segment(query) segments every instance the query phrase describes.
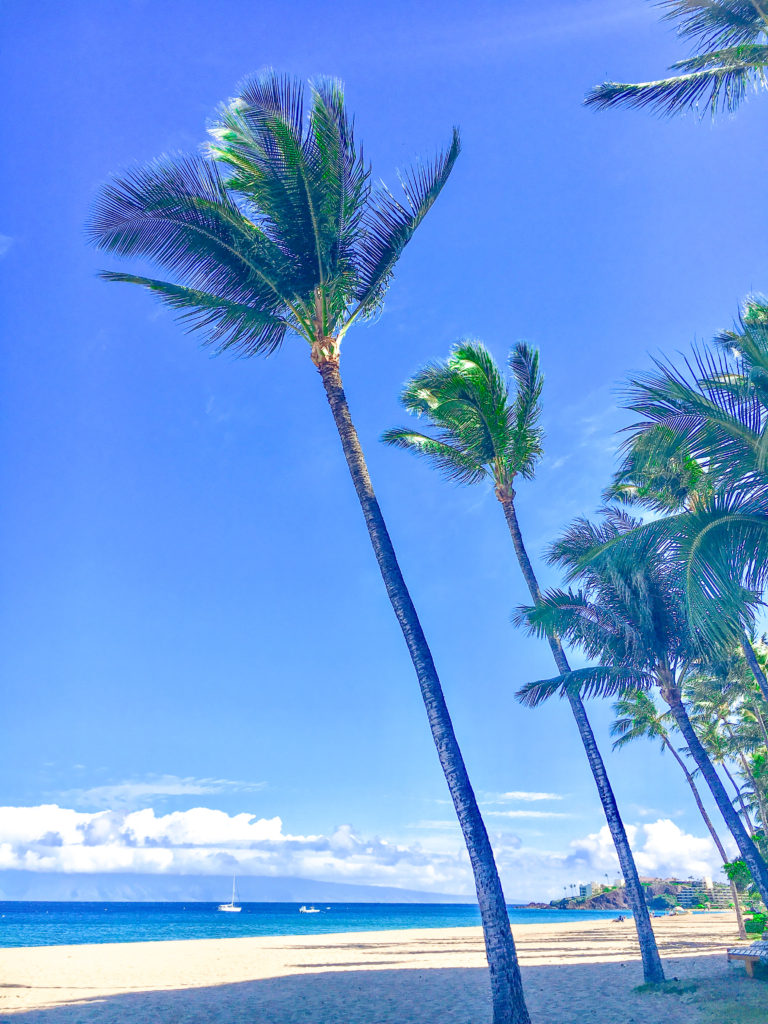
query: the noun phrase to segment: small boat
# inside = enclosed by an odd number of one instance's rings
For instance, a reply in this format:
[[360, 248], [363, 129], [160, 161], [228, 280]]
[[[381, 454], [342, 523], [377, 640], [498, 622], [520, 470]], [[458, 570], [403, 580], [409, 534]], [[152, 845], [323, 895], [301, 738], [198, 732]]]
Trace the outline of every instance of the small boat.
[[229, 912], [240, 912], [242, 908], [238, 905], [235, 904], [236, 892], [236, 880], [233, 874], [232, 893], [232, 898], [230, 903], [226, 904], [222, 904], [217, 907], [218, 911]]
[[313, 906], [307, 907], [306, 905], [302, 905], [299, 909], [299, 913], [320, 913], [321, 911]]

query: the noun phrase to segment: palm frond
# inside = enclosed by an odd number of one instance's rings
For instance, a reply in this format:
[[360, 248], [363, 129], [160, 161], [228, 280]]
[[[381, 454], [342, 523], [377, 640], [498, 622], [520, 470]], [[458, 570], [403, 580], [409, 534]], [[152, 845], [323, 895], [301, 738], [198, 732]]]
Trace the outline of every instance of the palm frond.
[[525, 479], [533, 478], [536, 465], [543, 455], [543, 432], [540, 427], [541, 411], [541, 396], [543, 388], [543, 377], [540, 370], [538, 350], [521, 341], [512, 349], [508, 360], [516, 385], [515, 397], [510, 412], [510, 449], [508, 460]]
[[454, 128], [450, 146], [432, 162], [415, 166], [400, 177], [405, 203], [401, 202], [384, 185], [372, 191], [363, 224], [364, 237], [359, 246], [360, 281], [355, 295], [360, 309], [364, 314], [372, 313], [380, 305], [397, 261], [419, 225], [436, 200], [448, 179], [460, 152], [460, 139], [458, 129]]
[[735, 45], [753, 42], [766, 32], [766, 18], [760, 14], [759, 5], [751, 0], [661, 0], [659, 6], [665, 10], [661, 20], [678, 22], [678, 35], [696, 39], [700, 46], [707, 49], [728, 45]]
[[550, 679], [540, 680], [526, 684], [516, 692], [516, 699], [526, 707], [537, 707], [557, 693], [562, 697], [572, 694], [583, 698], [596, 697], [607, 698], [641, 689], [650, 689], [655, 681], [652, 675], [621, 667], [607, 666], [595, 666], [575, 670]]
[[190, 330], [205, 330], [207, 343], [215, 345], [218, 351], [233, 349], [240, 354], [249, 356], [257, 354], [268, 355], [280, 347], [291, 324], [282, 319], [244, 303], [238, 303], [216, 295], [154, 279], [116, 272], [102, 271], [98, 276], [108, 281], [138, 284], [157, 294], [166, 305], [181, 312], [177, 319]]
[[403, 449], [423, 457], [433, 464], [447, 480], [464, 484], [471, 484], [479, 482], [487, 476], [485, 468], [472, 459], [466, 452], [448, 443], [421, 433], [403, 428], [391, 428], [382, 433], [381, 440], [386, 445]]
[[246, 219], [233, 203], [215, 166], [197, 156], [160, 159], [116, 177], [101, 193], [89, 225], [89, 236], [98, 248], [121, 256], [136, 256], [149, 258], [185, 281], [188, 286], [239, 302], [247, 296], [251, 305], [265, 312], [276, 313], [284, 308], [283, 290], [293, 271], [289, 260], [266, 233]]

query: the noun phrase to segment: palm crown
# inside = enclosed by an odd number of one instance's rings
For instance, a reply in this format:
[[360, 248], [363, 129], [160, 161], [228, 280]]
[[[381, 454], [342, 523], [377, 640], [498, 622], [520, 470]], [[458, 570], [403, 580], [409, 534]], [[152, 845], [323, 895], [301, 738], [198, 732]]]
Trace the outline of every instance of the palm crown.
[[[768, 578], [768, 323], [764, 304], [749, 303], [735, 330], [723, 332], [716, 338], [720, 351], [698, 350], [682, 370], [658, 361], [652, 372], [634, 377], [626, 388], [626, 406], [641, 417], [629, 429], [622, 462], [613, 490], [630, 490], [632, 497], [648, 498], [658, 511], [672, 511], [672, 501], [664, 509], [666, 494], [652, 494], [671, 468], [676, 495], [683, 500], [684, 512], [642, 527], [641, 534], [654, 534], [658, 543], [675, 552], [684, 573], [686, 602], [695, 627], [716, 641], [751, 630], [755, 600]], [[635, 558], [632, 536], [623, 539], [627, 559]]]
[[174, 276], [174, 282], [106, 271], [105, 279], [143, 284], [174, 309], [191, 329], [203, 329], [207, 342], [248, 355], [276, 350], [290, 331], [312, 344], [314, 358], [338, 354], [339, 341], [354, 320], [372, 315], [380, 305], [400, 254], [445, 184], [460, 150], [456, 129], [450, 147], [432, 163], [420, 165], [401, 176], [402, 198], [374, 183], [345, 108], [342, 84], [333, 79], [313, 80], [308, 104], [302, 82], [268, 71], [241, 82], [238, 96], [221, 107], [210, 131], [207, 155], [164, 157], [115, 177], [101, 192], [90, 225], [90, 236], [99, 248], [119, 255], [149, 258]]
[[693, 42], [694, 53], [691, 57], [675, 62], [671, 67], [674, 75], [660, 80], [631, 84], [606, 82], [590, 91], [585, 101], [589, 105], [605, 108], [620, 105], [651, 108], [660, 113], [668, 115], [703, 106], [714, 114], [720, 109], [733, 112], [743, 100], [749, 87], [765, 88], [768, 63], [768, 7], [757, 0], [663, 0], [656, 4], [664, 10], [663, 20], [678, 22], [678, 35]]
[[457, 345], [447, 360], [430, 363], [405, 384], [400, 401], [408, 411], [429, 421], [435, 432], [428, 434], [405, 428], [392, 428], [381, 436], [385, 443], [409, 450], [428, 459], [449, 479], [469, 485], [490, 477], [498, 493], [513, 493], [513, 481], [517, 475], [530, 479], [542, 454], [542, 432], [540, 428], [540, 399], [543, 381], [539, 368], [538, 352], [522, 342], [515, 346], [509, 358], [512, 381], [506, 380], [490, 353], [481, 343], [468, 341]]
[[629, 563], [612, 541], [637, 529], [639, 522], [618, 509], [607, 509], [600, 524], [577, 519], [550, 548], [549, 561], [566, 569], [568, 579], [582, 582], [581, 590], [551, 590], [544, 594], [537, 605], [520, 608], [515, 621], [537, 635], [559, 634], [563, 640], [579, 646], [588, 658], [601, 663], [554, 678], [527, 684], [518, 694], [523, 703], [534, 706], [566, 687], [574, 687], [585, 695], [609, 696], [652, 686], [660, 670], [674, 673], [691, 662], [695, 652], [686, 621], [675, 564], [663, 556], [649, 538], [643, 557]]

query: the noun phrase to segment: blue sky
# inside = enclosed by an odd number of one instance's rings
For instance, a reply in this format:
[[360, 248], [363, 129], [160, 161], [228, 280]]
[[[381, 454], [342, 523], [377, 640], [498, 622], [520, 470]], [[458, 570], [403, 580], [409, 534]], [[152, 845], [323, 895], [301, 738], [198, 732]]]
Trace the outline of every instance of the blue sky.
[[[193, 808], [283, 822], [279, 836], [339, 837], [335, 854], [297, 866], [312, 876], [468, 892], [468, 875], [410, 663], [381, 585], [316, 372], [298, 339], [269, 361], [211, 358], [140, 290], [104, 285], [94, 275], [106, 261], [84, 244], [84, 223], [97, 188], [112, 171], [171, 150], [193, 150], [203, 139], [206, 120], [244, 74], [268, 65], [303, 76], [340, 75], [376, 174], [394, 183], [396, 167], [433, 152], [459, 124], [465, 148], [447, 189], [406, 252], [382, 316], [345, 339], [342, 369], [377, 491], [437, 662], [466, 758], [498, 844], [509, 897], [556, 895], [564, 883], [607, 871], [601, 812], [574, 727], [562, 705], [526, 712], [512, 698], [519, 684], [552, 672], [547, 649], [512, 629], [509, 614], [526, 597], [497, 504], [488, 489], [453, 489], [405, 454], [378, 445], [381, 430], [403, 420], [396, 398], [404, 378], [463, 336], [481, 337], [500, 359], [522, 337], [542, 349], [547, 456], [535, 483], [519, 488], [519, 515], [533, 556], [575, 515], [594, 510], [612, 467], [616, 428], [627, 420], [617, 406], [616, 385], [655, 352], [673, 353], [729, 324], [746, 294], [766, 286], [766, 212], [753, 198], [766, 155], [766, 102], [754, 96], [733, 120], [662, 122], [638, 111], [597, 114], [580, 106], [585, 90], [603, 78], [648, 79], [681, 55], [679, 43], [643, 0], [558, 3], [306, 3], [85, 2], [28, 4], [5, 0], [8, 47], [0, 76], [6, 100], [1, 261], [3, 292], [0, 536], [4, 713], [1, 802], [12, 808], [56, 805], [78, 813], [181, 815]], [[652, 748], [609, 754], [608, 707], [590, 708], [621, 804], [653, 868], [697, 869], [709, 854], [685, 785]], [[57, 827], [38, 809], [14, 840], [31, 848]], [[353, 871], [343, 843], [352, 834], [360, 847]]]

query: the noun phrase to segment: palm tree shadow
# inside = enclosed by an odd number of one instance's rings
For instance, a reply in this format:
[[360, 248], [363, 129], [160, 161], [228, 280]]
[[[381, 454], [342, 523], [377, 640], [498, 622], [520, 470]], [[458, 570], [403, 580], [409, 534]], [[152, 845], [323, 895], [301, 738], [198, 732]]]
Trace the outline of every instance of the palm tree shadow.
[[[492, 1018], [487, 969], [479, 968], [408, 969], [325, 971], [238, 983], [178, 990], [123, 993], [104, 997], [90, 996], [66, 1005], [0, 1015], [1, 1024], [261, 1024], [485, 1024]], [[534, 1024], [626, 1024], [630, 1021], [646, 1024], [696, 1024], [701, 1018], [687, 995], [635, 993], [633, 989], [643, 981], [640, 961], [523, 967], [526, 997]], [[667, 975], [700, 982], [703, 991], [738, 985], [748, 994], [761, 984], [744, 980], [727, 967], [721, 954], [666, 961]], [[35, 990], [44, 996], [44, 987]]]

